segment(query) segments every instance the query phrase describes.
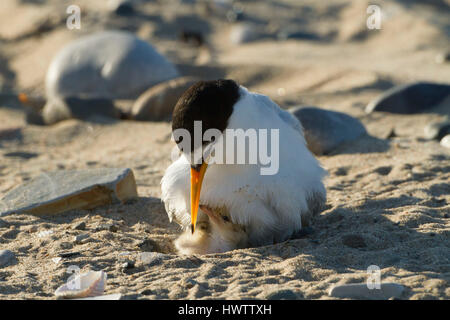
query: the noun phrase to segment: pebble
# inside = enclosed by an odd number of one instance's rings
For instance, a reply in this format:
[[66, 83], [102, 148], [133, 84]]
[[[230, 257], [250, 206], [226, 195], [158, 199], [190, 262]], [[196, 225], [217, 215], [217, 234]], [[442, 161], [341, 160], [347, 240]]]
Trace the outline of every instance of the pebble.
[[301, 122], [308, 147], [311, 151], [317, 155], [328, 154], [342, 144], [356, 140], [367, 132], [364, 126], [359, 120], [344, 113], [322, 109], [314, 107], [295, 107], [288, 110]]
[[287, 289], [280, 289], [282, 290], [277, 290], [270, 293], [266, 296], [266, 299], [269, 300], [297, 300], [299, 299], [298, 295], [291, 290]]
[[80, 252], [79, 252], [73, 251], [75, 252], [62, 252], [58, 254], [59, 257], [64, 258], [69, 258], [75, 256], [80, 255]]
[[16, 151], [18, 152], [11, 152], [3, 154], [3, 156], [8, 157], [19, 158], [27, 160], [33, 158], [37, 157], [39, 155], [38, 153], [30, 152]]
[[108, 5], [109, 10], [114, 13], [121, 16], [125, 16], [130, 15], [134, 13], [134, 9], [133, 4], [131, 0], [108, 0], [107, 6]]
[[121, 114], [119, 110], [115, 106], [113, 101], [108, 98], [89, 98], [67, 97], [58, 98], [49, 99], [42, 111], [42, 117], [44, 124], [50, 125], [60, 121], [75, 118], [73, 119], [99, 121], [100, 117], [108, 119], [119, 119]]
[[89, 235], [87, 234], [82, 234], [74, 236], [73, 241], [74, 243], [79, 244], [80, 244], [85, 240], [89, 238]]
[[445, 121], [441, 122], [437, 122], [428, 124], [424, 129], [424, 138], [432, 140], [430, 139], [440, 140], [445, 136], [449, 134], [450, 134], [450, 121]]
[[450, 51], [446, 52], [440, 53], [435, 56], [435, 62], [439, 64], [446, 63], [450, 62]]
[[69, 242], [61, 242], [59, 245], [60, 248], [64, 250], [72, 249], [73, 248], [73, 244]]
[[116, 232], [120, 229], [119, 228], [116, 224], [108, 223], [106, 224], [102, 224], [98, 225], [95, 229], [96, 232], [100, 231], [107, 230], [111, 232]]
[[134, 268], [135, 266], [135, 262], [131, 261], [127, 261], [121, 264], [121, 268], [122, 272], [127, 272], [129, 270]]
[[5, 221], [1, 219], [0, 220], [0, 229], [5, 228], [9, 228], [9, 223], [8, 223]]
[[16, 264], [17, 262], [15, 255], [12, 251], [8, 250], [0, 250], [0, 268], [2, 268], [11, 265]]
[[283, 40], [293, 39], [300, 40], [311, 40], [309, 41], [316, 40], [320, 40], [320, 38], [318, 35], [311, 32], [308, 32], [300, 30], [299, 31], [297, 27], [293, 28], [285, 28], [281, 30], [277, 33], [277, 36], [278, 40]]
[[232, 27], [230, 34], [230, 39], [231, 43], [237, 45], [252, 42], [258, 40], [259, 40], [265, 36], [261, 33], [256, 26], [250, 24], [244, 23], [240, 23], [242, 24], [237, 24]]
[[75, 224], [72, 229], [77, 230], [85, 230], [86, 228], [86, 223], [84, 222], [80, 222], [76, 224]]
[[44, 238], [49, 236], [53, 234], [55, 232], [52, 230], [44, 230], [38, 233], [38, 235], [39, 238]]
[[442, 138], [442, 140], [440, 142], [441, 146], [446, 147], [444, 148], [449, 148], [450, 150], [450, 134], [449, 134]]
[[74, 170], [63, 170], [44, 173], [28, 182], [19, 186], [6, 194], [2, 200], [6, 207], [0, 210], [0, 216], [15, 213], [48, 214], [54, 214], [76, 209], [91, 209], [101, 205], [123, 202], [137, 197], [136, 183], [131, 169], [111, 168], [95, 168], [97, 169]]
[[145, 239], [145, 240], [138, 242], [137, 245], [138, 246], [140, 250], [147, 252], [159, 252], [160, 250], [160, 248], [157, 242], [151, 239]]
[[156, 121], [169, 119], [178, 100], [186, 90], [198, 81], [198, 79], [194, 77], [181, 77], [176, 79], [170, 80], [159, 84], [149, 89], [142, 94], [140, 96], [133, 105], [131, 114], [133, 119], [143, 121]]
[[143, 265], [149, 266], [153, 266], [161, 263], [163, 258], [167, 256], [166, 255], [161, 253], [153, 252], [144, 252], [140, 254], [138, 258]]
[[178, 72], [174, 66], [148, 43], [136, 37], [133, 33], [125, 31], [102, 31], [94, 34], [83, 36], [71, 42], [58, 52], [52, 61], [47, 72], [45, 87], [48, 100], [58, 97], [75, 97], [121, 99], [135, 99], [145, 90], [156, 84], [179, 76]]
[[366, 283], [362, 284], [351, 284], [337, 285], [331, 288], [329, 292], [329, 296], [339, 298], [367, 299], [381, 299], [400, 298], [405, 288], [401, 285], [396, 283], [380, 283], [380, 289], [369, 289]]
[[366, 112], [369, 113], [376, 111], [381, 111], [402, 114], [413, 114], [427, 111], [438, 104], [448, 96], [450, 95], [450, 85], [427, 82], [415, 82], [408, 84], [394, 87], [388, 90], [369, 103], [366, 108]]

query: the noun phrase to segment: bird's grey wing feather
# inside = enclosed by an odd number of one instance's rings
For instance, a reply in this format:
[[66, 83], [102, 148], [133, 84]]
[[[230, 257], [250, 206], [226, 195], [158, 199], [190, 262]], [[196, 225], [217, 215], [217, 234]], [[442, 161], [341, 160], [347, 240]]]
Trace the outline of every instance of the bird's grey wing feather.
[[288, 125], [298, 132], [302, 137], [304, 136], [303, 132], [303, 128], [299, 120], [293, 115], [289, 112], [287, 111], [282, 109], [268, 97], [264, 95], [259, 94], [255, 94], [256, 97], [262, 104], [271, 109]]

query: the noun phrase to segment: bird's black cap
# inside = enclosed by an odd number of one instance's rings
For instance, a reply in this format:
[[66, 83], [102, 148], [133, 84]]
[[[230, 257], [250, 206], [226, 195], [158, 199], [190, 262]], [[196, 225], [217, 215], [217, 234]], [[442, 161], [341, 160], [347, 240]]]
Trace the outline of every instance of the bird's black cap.
[[194, 121], [202, 121], [202, 137], [206, 130], [214, 128], [223, 132], [226, 128], [228, 124], [228, 120], [233, 111], [233, 106], [239, 99], [239, 86], [235, 81], [231, 80], [220, 79], [211, 81], [199, 81], [186, 90], [179, 99], [173, 111], [172, 124], [172, 131], [179, 129], [185, 129], [191, 134], [191, 151], [194, 151]]

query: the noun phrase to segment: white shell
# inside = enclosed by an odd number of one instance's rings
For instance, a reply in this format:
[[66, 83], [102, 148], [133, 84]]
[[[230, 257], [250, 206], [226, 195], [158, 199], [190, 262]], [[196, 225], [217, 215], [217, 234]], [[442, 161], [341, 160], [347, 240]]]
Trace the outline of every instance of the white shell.
[[105, 288], [107, 276], [105, 272], [101, 271], [90, 271], [86, 273], [80, 274], [70, 277], [66, 284], [59, 287], [55, 292], [56, 297], [63, 298], [78, 298], [98, 296], [103, 294]]

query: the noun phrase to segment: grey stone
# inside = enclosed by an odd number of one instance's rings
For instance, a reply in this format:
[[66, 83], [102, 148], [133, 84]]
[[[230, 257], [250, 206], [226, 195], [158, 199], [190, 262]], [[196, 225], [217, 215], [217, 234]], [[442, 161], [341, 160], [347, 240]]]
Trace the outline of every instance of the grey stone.
[[4, 198], [0, 201], [0, 216], [15, 213], [29, 213], [38, 215], [43, 214], [54, 214], [76, 209], [91, 209], [101, 205], [123, 202], [137, 197], [136, 185], [133, 173], [130, 169], [116, 168], [99, 168], [97, 169], [75, 170], [64, 171], [64, 170], [44, 173], [25, 184], [19, 186], [6, 194]]
[[230, 33], [230, 37], [231, 43], [236, 45], [241, 44], [252, 42], [264, 38], [265, 36], [264, 34], [260, 32], [256, 26], [250, 24], [246, 24], [242, 23], [243, 24], [237, 24], [233, 26]]
[[11, 152], [3, 154], [3, 156], [8, 157], [19, 158], [26, 159], [27, 160], [38, 156], [39, 154], [33, 152], [29, 152], [18, 151], [14, 152]]
[[78, 244], [82, 243], [85, 240], [89, 238], [89, 235], [87, 234], [82, 234], [78, 235], [74, 236], [74, 237], [73, 241]]
[[151, 45], [141, 40], [131, 33], [123, 31], [104, 31], [95, 34], [82, 37], [68, 44], [54, 57], [47, 72], [46, 81], [46, 88], [47, 98], [51, 100], [56, 97], [102, 98], [117, 99], [135, 99], [146, 89], [158, 83], [177, 77], [179, 73], [174, 66], [154, 49]]
[[86, 223], [84, 222], [80, 222], [76, 224], [73, 227], [73, 229], [78, 230], [85, 230], [86, 228]]
[[396, 298], [402, 297], [401, 296], [404, 291], [404, 286], [396, 283], [380, 283], [380, 289], [375, 288], [373, 289], [369, 289], [366, 283], [362, 284], [351, 284], [337, 285], [331, 288], [329, 292], [329, 296], [339, 298], [367, 299], [387, 300], [393, 297]]
[[8, 250], [0, 250], [0, 268], [2, 268], [11, 265], [16, 264], [17, 262], [15, 255], [12, 251]]
[[178, 100], [185, 91], [199, 80], [193, 77], [182, 77], [161, 83], [147, 90], [137, 99], [132, 108], [132, 116], [134, 120], [149, 121], [154, 121], [169, 119]]
[[134, 13], [133, 1], [129, 0], [108, 0], [108, 9], [118, 15], [123, 16], [130, 15]]
[[437, 54], [435, 58], [435, 62], [439, 64], [446, 63], [450, 62], [450, 51], [446, 51], [448, 52], [444, 52]]
[[409, 84], [394, 87], [388, 90], [367, 105], [366, 112], [369, 113], [376, 111], [381, 111], [402, 114], [413, 114], [427, 111], [438, 104], [450, 95], [450, 85], [446, 84], [433, 83], [429, 82], [417, 82]]
[[447, 135], [441, 139], [440, 143], [442, 147], [449, 148], [450, 150], [450, 134]]
[[9, 228], [9, 223], [8, 223], [5, 221], [1, 219], [0, 220], [0, 229], [7, 228]]
[[269, 300], [295, 300], [299, 299], [299, 296], [291, 290], [287, 289], [283, 289], [281, 290], [277, 290], [270, 293], [266, 296], [266, 299]]
[[42, 111], [42, 118], [45, 125], [53, 124], [60, 121], [73, 118], [83, 120], [94, 120], [99, 116], [114, 119], [119, 119], [121, 114], [119, 110], [115, 106], [112, 100], [108, 98], [89, 98], [67, 97], [57, 97], [49, 100], [44, 107]]
[[166, 256], [165, 254], [154, 252], [144, 252], [139, 255], [139, 259], [142, 264], [148, 266], [152, 266], [160, 264], [162, 261]]
[[139, 242], [137, 245], [138, 246], [140, 250], [147, 252], [158, 252], [161, 250], [160, 247], [157, 242], [151, 239], [145, 239], [145, 240]]
[[310, 150], [317, 155], [327, 154], [336, 149], [339, 145], [356, 140], [361, 136], [367, 133], [366, 129], [359, 120], [344, 113], [327, 110], [314, 107], [295, 107], [288, 110], [298, 118], [302, 125], [307, 143]]
[[119, 228], [117, 225], [110, 223], [106, 223], [108, 224], [101, 224], [96, 227], [95, 230], [96, 231], [98, 232], [99, 231], [107, 230], [111, 232], [116, 232], [120, 229]]
[[440, 140], [445, 136], [450, 133], [450, 121], [442, 121], [444, 122], [429, 123], [424, 129], [424, 135], [426, 139], [431, 139]]

